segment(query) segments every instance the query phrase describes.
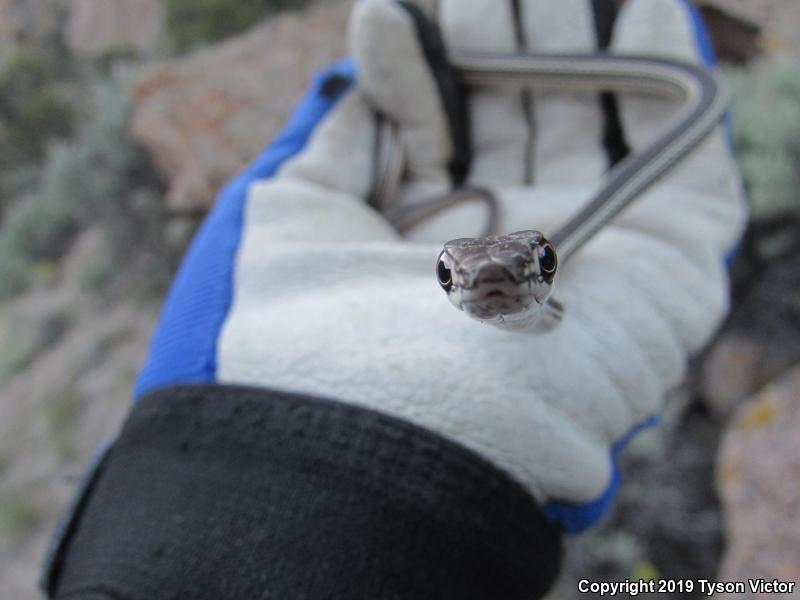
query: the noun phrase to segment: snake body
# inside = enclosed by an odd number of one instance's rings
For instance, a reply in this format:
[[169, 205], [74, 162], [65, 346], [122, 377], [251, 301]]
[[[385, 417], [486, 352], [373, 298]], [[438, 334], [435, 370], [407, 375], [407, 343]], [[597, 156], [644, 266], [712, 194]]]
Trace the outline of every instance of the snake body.
[[[468, 86], [544, 87], [579, 90], [628, 91], [670, 97], [680, 101], [680, 108], [665, 131], [644, 149], [625, 158], [610, 170], [599, 188], [580, 210], [547, 237], [535, 230], [447, 241], [437, 261], [437, 279], [453, 304], [475, 319], [511, 329], [537, 324], [538, 329], [547, 330], [559, 322], [564, 308], [551, 297], [558, 262], [564, 263], [584, 244], [706, 137], [719, 122], [727, 107], [727, 97], [716, 73], [696, 65], [657, 57], [601, 54], [589, 55], [516, 53], [507, 55], [489, 54], [455, 54], [448, 58], [460, 80]], [[387, 123], [382, 136], [382, 150], [379, 154], [378, 206], [397, 191], [403, 171], [404, 155], [395, 127]], [[488, 234], [496, 223], [497, 207], [491, 193], [481, 189], [463, 188], [405, 213], [391, 215], [404, 231], [432, 214], [461, 202], [478, 198], [491, 207]]]

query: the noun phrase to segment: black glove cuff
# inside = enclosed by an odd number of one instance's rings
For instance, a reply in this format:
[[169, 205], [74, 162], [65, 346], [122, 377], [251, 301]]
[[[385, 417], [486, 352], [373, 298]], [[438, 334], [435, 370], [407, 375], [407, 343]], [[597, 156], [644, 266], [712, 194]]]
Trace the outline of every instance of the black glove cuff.
[[135, 405], [119, 437], [97, 469], [55, 555], [46, 587], [58, 599], [106, 597], [121, 600], [365, 599], [525, 600], [542, 596], [556, 575], [560, 558], [560, 535], [545, 519], [539, 506], [516, 482], [472, 452], [416, 426], [382, 414], [331, 401], [244, 387], [201, 385], [164, 389], [146, 396]]

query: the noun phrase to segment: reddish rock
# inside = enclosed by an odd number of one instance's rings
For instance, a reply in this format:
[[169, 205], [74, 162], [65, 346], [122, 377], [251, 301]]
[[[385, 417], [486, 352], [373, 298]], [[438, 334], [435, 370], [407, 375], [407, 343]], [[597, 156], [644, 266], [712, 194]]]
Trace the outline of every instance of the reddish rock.
[[170, 208], [177, 211], [207, 210], [220, 186], [240, 169], [279, 129], [297, 98], [307, 84], [311, 73], [345, 54], [346, 26], [351, 4], [350, 0], [337, 0], [318, 4], [307, 11], [284, 13], [238, 37], [181, 59], [167, 61], [150, 68], [138, 79], [132, 89], [134, 108], [131, 130], [134, 138], [146, 146], [169, 181], [167, 201]]
[[756, 341], [742, 335], [729, 335], [722, 337], [716, 341], [702, 367], [701, 392], [712, 412], [718, 417], [727, 417], [748, 397], [764, 384], [764, 348]]
[[[720, 450], [717, 469], [717, 483], [725, 514], [726, 550], [718, 581], [746, 581], [751, 578], [800, 582], [800, 434], [800, 365], [777, 382], [766, 388], [741, 408], [725, 435]], [[776, 595], [753, 595], [749, 592], [736, 598], [781, 597]], [[800, 594], [799, 582], [792, 597]]]

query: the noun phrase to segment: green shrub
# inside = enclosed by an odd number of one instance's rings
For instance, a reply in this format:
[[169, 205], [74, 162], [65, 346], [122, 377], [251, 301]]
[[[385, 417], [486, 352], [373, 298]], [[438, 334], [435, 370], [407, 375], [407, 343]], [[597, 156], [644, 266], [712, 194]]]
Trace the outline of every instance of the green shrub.
[[43, 154], [47, 141], [54, 137], [66, 137], [72, 129], [73, 111], [70, 105], [64, 100], [45, 88], [31, 95], [20, 107], [16, 115], [12, 117], [7, 136], [8, 143], [14, 146], [24, 157], [37, 158]]
[[20, 50], [12, 55], [5, 63], [0, 74], [0, 88], [4, 92], [0, 97], [0, 114], [6, 115], [14, 111], [21, 101], [54, 79], [57, 73], [56, 64], [51, 54], [47, 52], [35, 52]]
[[[3, 238], [1, 234], [0, 236], [0, 256], [0, 300], [8, 299], [19, 293], [25, 289], [29, 282], [34, 264], [28, 257], [17, 254], [9, 254], [4, 247]], [[0, 377], [4, 368], [0, 364]]]
[[54, 49], [43, 48], [36, 51], [19, 51], [8, 60], [0, 71], [0, 158], [0, 168], [7, 168], [21, 162], [41, 159], [48, 140], [54, 137], [65, 137], [71, 132], [74, 119], [74, 112], [60, 85], [68, 71]]
[[73, 139], [54, 144], [48, 153], [35, 187], [19, 197], [7, 208], [0, 232], [0, 300], [22, 291], [29, 281], [32, 266], [41, 261], [52, 261], [61, 257], [78, 231], [89, 225], [97, 224], [108, 233], [113, 253], [124, 258], [123, 263], [136, 254], [130, 250], [147, 243], [156, 253], [162, 250], [159, 244], [166, 212], [160, 199], [160, 184], [143, 150], [134, 144], [127, 134], [128, 104], [124, 91], [112, 80], [100, 80], [87, 93], [87, 110], [79, 122]]
[[752, 205], [752, 218], [756, 221], [768, 220], [792, 215], [800, 216], [800, 67], [793, 63], [770, 62], [743, 69], [731, 70], [727, 73], [732, 93], [733, 137], [739, 163], [748, 195]]
[[31, 502], [29, 495], [23, 490], [14, 489], [9, 486], [0, 486], [0, 541], [7, 542], [14, 542], [37, 525], [42, 516], [40, 507], [36, 504]]
[[75, 384], [71, 383], [66, 385], [45, 402], [42, 415], [46, 431], [47, 443], [50, 448], [57, 457], [62, 460], [73, 457], [76, 433], [78, 428], [83, 399]]
[[104, 288], [112, 281], [119, 265], [113, 256], [109, 253], [104, 253], [100, 256], [95, 256], [93, 262], [86, 266], [85, 270], [80, 273], [78, 282], [82, 290], [89, 292], [95, 292]]
[[169, 38], [177, 50], [184, 51], [205, 44], [223, 39], [247, 29], [268, 14], [281, 9], [302, 7], [308, 0], [166, 0], [166, 25]]
[[17, 200], [12, 208], [0, 234], [0, 252], [25, 259], [23, 262], [35, 262], [57, 258], [77, 231], [79, 226], [78, 216], [73, 208], [60, 194], [46, 189], [30, 193]]
[[87, 65], [93, 70], [95, 75], [102, 77], [112, 77], [116, 73], [134, 70], [138, 68], [149, 60], [155, 58], [162, 57], [166, 49], [160, 46], [156, 48], [142, 51], [134, 48], [114, 48], [106, 50], [95, 56], [91, 60]]

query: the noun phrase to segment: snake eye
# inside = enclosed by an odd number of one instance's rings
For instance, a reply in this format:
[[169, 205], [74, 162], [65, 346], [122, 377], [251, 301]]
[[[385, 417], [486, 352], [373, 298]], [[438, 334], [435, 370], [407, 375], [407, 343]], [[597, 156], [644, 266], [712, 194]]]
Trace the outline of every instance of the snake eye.
[[557, 258], [555, 250], [549, 242], [545, 242], [541, 247], [539, 251], [539, 264], [542, 274], [547, 278], [552, 278], [557, 268]]
[[452, 275], [451, 271], [446, 262], [443, 253], [439, 258], [436, 269], [438, 281], [444, 291], [449, 293], [453, 286]]

